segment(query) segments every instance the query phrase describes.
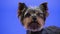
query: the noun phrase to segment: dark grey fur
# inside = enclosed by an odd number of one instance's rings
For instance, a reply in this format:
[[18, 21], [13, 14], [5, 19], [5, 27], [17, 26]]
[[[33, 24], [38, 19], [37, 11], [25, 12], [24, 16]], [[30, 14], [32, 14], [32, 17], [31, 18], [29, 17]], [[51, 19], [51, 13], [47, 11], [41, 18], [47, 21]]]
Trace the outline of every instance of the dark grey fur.
[[46, 27], [42, 29], [42, 30], [37, 32], [27, 31], [27, 34], [60, 34], [60, 28], [55, 26], [48, 26], [50, 27]]

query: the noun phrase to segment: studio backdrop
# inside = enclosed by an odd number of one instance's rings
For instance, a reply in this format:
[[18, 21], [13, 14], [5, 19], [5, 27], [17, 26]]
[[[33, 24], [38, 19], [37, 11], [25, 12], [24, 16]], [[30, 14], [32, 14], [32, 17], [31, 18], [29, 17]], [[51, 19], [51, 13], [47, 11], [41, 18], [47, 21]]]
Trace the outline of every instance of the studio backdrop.
[[58, 27], [60, 27], [60, 0], [0, 0], [0, 34], [26, 34], [26, 31], [23, 26], [22, 26], [20, 22], [22, 22], [18, 19], [17, 15], [18, 5], [19, 2], [21, 2], [25, 3], [28, 7], [31, 6], [39, 6], [41, 3], [46, 2], [48, 3], [48, 9], [49, 15], [46, 20], [45, 23], [46, 21], [45, 26], [45, 27], [54, 25]]

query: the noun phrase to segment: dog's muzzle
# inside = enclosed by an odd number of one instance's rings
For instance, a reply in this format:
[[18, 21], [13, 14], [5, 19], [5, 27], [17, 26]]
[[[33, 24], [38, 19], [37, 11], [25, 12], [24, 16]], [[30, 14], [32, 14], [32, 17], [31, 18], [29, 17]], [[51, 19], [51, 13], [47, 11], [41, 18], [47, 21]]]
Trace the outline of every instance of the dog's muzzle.
[[37, 20], [36, 16], [32, 16], [32, 20], [29, 24], [28, 22], [28, 29], [35, 30], [39, 28], [40, 28], [40, 26]]

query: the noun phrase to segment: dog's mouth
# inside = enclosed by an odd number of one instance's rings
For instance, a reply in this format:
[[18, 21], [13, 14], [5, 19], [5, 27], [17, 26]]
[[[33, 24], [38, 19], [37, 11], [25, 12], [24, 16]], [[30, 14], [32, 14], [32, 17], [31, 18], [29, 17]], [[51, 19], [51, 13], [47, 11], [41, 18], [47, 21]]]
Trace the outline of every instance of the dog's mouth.
[[40, 26], [36, 23], [31, 23], [29, 26], [30, 29], [36, 29]]
[[33, 21], [28, 24], [28, 29], [32, 30], [36, 30], [40, 28], [40, 27], [39, 23], [35, 21], [36, 22]]

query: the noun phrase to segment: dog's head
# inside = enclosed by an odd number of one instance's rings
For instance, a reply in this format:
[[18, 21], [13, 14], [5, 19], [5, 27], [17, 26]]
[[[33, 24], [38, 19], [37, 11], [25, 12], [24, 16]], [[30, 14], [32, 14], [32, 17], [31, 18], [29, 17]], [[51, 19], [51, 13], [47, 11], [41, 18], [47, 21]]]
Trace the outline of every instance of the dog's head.
[[48, 11], [47, 13], [48, 8], [47, 7], [47, 3], [45, 3], [47, 2], [43, 3], [38, 7], [33, 7], [35, 8], [29, 7], [28, 7], [23, 3], [19, 3], [18, 12], [18, 17], [19, 17], [21, 21], [23, 26], [28, 30], [33, 31], [40, 31], [43, 27], [45, 23], [46, 18], [48, 15]]

